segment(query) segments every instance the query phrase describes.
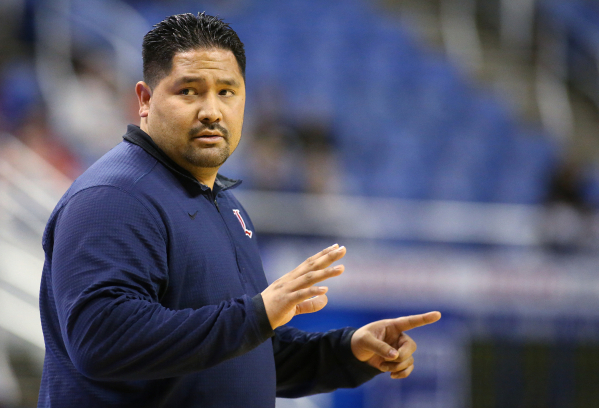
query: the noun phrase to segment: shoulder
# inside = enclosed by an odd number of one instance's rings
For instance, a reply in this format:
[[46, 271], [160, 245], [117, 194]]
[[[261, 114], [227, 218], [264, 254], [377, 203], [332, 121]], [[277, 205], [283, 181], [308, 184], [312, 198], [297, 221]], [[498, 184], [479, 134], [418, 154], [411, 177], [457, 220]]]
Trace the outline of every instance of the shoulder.
[[147, 202], [146, 194], [137, 187], [140, 182], [152, 176], [157, 166], [157, 160], [137, 146], [127, 142], [122, 142], [96, 162], [78, 178], [74, 182], [58, 203], [49, 219], [44, 237], [52, 230], [57, 220], [67, 206], [73, 207], [78, 218], [84, 214], [112, 216], [102, 218], [106, 219], [123, 216], [122, 212], [135, 211], [148, 214], [153, 220], [158, 218], [156, 213]]
[[152, 172], [157, 164], [157, 160], [147, 153], [141, 148], [128, 142], [122, 142], [98, 160], [77, 179], [70, 188], [69, 193], [73, 195], [82, 190], [97, 186], [109, 186], [116, 187], [125, 191], [131, 191], [138, 182]]
[[93, 195], [103, 187], [107, 187], [115, 194], [120, 195], [120, 192], [127, 194], [142, 202], [156, 204], [158, 198], [171, 196], [179, 190], [184, 190], [182, 184], [178, 181], [176, 176], [156, 159], [142, 148], [134, 144], [124, 141], [111, 150], [95, 163], [76, 180], [62, 198], [57, 207], [65, 204], [74, 197], [83, 193]]

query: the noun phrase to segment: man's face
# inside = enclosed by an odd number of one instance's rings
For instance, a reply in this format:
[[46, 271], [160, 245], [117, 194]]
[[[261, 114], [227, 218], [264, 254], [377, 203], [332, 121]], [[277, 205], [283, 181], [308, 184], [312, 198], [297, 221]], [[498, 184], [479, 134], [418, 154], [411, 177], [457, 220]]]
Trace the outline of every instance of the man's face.
[[177, 53], [173, 58], [171, 72], [158, 83], [144, 105], [142, 96], [140, 114], [147, 119], [142, 122], [142, 127], [165, 153], [178, 164], [195, 175], [216, 171], [236, 148], [240, 140], [243, 122], [245, 101], [245, 84], [237, 62], [231, 51], [219, 49], [196, 49], [191, 51]]

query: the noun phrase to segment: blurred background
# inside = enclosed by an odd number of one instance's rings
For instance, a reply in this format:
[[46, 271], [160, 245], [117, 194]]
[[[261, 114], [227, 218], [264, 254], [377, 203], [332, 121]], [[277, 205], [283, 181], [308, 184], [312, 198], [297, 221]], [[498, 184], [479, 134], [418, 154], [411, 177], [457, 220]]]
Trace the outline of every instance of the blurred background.
[[349, 325], [356, 327], [376, 319], [435, 310], [443, 312], [442, 322], [410, 333], [419, 345], [414, 373], [406, 380], [392, 381], [384, 374], [359, 389], [295, 400], [278, 400], [278, 408], [366, 408], [599, 407], [599, 2], [588, 0], [212, 0], [208, 1], [112, 0], [1, 0], [0, 5], [0, 407], [36, 407], [44, 350], [37, 302], [43, 259], [41, 235], [51, 210], [74, 178], [121, 140], [127, 123], [139, 123], [133, 85], [141, 78], [141, 43], [144, 33], [169, 14], [204, 11], [222, 16], [238, 33], [248, 52], [246, 125], [241, 145], [220, 172], [245, 181], [236, 193], [251, 215], [257, 230], [267, 276], [272, 281], [321, 248], [337, 242], [348, 247], [345, 275], [330, 283], [329, 304], [321, 313], [294, 318], [293, 325], [308, 330], [326, 330]]

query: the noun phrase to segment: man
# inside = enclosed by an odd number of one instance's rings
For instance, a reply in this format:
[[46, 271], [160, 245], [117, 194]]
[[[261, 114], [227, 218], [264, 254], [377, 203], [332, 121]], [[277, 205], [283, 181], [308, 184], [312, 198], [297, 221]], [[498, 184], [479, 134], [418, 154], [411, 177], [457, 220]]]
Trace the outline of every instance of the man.
[[252, 222], [230, 190], [240, 183], [217, 174], [218, 169], [236, 148], [241, 136], [245, 99], [245, 59], [243, 46], [234, 31], [216, 17], [186, 14], [168, 17], [145, 36], [143, 45], [144, 81], [135, 85], [140, 107], [141, 127], [129, 126], [124, 140], [75, 181], [51, 215], [43, 240], [46, 257], [41, 288], [40, 305], [46, 352], [39, 402], [40, 407], [274, 407], [275, 396], [295, 397], [333, 390], [340, 387], [355, 387], [385, 370], [395, 378], [404, 378], [412, 372], [415, 343], [403, 331], [439, 320], [439, 312], [371, 323], [357, 330], [349, 328], [323, 333], [307, 333], [285, 326], [296, 314], [315, 312], [326, 306], [326, 287], [314, 285], [343, 273], [343, 266], [330, 266], [345, 255], [346, 249], [335, 244], [308, 259], [268, 287], [264, 274]]

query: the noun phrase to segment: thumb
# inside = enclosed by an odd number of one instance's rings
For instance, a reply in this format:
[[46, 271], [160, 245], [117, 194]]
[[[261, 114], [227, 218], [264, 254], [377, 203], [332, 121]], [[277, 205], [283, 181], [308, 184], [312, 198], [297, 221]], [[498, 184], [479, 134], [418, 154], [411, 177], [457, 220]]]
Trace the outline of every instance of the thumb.
[[317, 296], [304, 301], [296, 305], [296, 315], [300, 314], [313, 313], [318, 311], [322, 309], [327, 305], [328, 301], [327, 295], [324, 294]]
[[369, 356], [363, 360], [359, 356], [355, 356], [362, 361], [369, 359], [371, 354], [374, 353], [387, 360], [395, 359], [398, 355], [398, 351], [385, 342], [378, 339], [371, 332], [366, 332], [360, 339], [357, 346], [368, 353], [363, 353]]

